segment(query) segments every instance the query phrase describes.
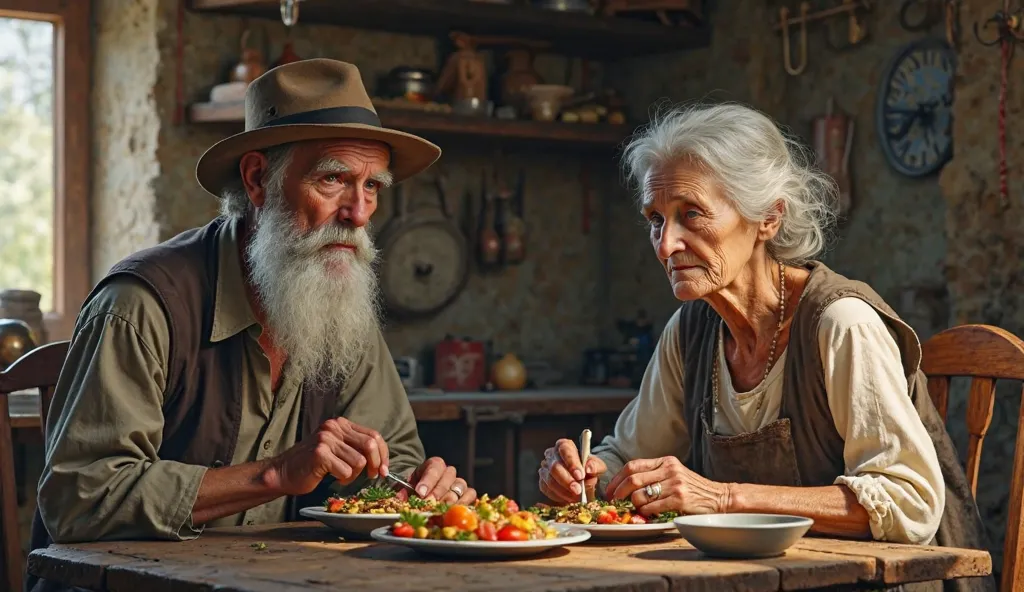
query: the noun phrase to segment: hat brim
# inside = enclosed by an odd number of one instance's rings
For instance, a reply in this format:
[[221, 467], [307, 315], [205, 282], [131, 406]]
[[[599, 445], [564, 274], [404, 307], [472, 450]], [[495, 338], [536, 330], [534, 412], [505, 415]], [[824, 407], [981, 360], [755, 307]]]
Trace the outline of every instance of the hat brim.
[[389, 169], [396, 183], [413, 176], [429, 168], [441, 156], [441, 149], [436, 145], [420, 137], [402, 131], [362, 124], [352, 123], [348, 124], [296, 124], [266, 127], [242, 132], [219, 141], [208, 149], [198, 161], [196, 171], [197, 182], [208, 192], [219, 197], [224, 187], [238, 177], [240, 157], [249, 152], [298, 141], [332, 139], [357, 139], [381, 141], [391, 147], [391, 160]]

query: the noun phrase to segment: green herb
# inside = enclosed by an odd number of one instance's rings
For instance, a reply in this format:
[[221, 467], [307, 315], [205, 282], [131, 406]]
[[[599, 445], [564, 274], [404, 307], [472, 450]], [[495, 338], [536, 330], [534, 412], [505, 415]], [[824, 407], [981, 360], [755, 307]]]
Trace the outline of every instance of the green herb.
[[408, 504], [411, 508], [416, 509], [425, 509], [430, 507], [431, 502], [423, 499], [415, 495], [411, 495], [408, 500]]
[[679, 516], [679, 512], [673, 511], [668, 511], [657, 514], [650, 519], [651, 522], [671, 522], [674, 518]]
[[422, 514], [414, 512], [404, 511], [400, 513], [400, 521], [406, 523], [415, 528], [426, 526], [428, 517]]
[[359, 498], [364, 501], [375, 501], [389, 499], [395, 497], [396, 493], [395, 491], [387, 487], [369, 486], [360, 491]]
[[267, 549], [267, 545], [266, 544], [262, 542], [257, 542], [259, 543], [254, 543], [250, 546], [258, 551], [266, 550]]
[[445, 503], [438, 503], [434, 509], [434, 514], [444, 514], [450, 507], [450, 505]]
[[473, 531], [459, 530], [455, 536], [455, 540], [462, 541], [469, 541], [478, 539], [477, 535]]

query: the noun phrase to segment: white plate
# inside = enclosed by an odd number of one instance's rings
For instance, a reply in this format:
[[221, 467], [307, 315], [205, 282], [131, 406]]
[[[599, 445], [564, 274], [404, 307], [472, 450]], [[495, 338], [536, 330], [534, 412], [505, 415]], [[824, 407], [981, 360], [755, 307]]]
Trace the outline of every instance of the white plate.
[[688, 542], [708, 556], [734, 558], [762, 558], [782, 555], [791, 546], [804, 535], [813, 524], [813, 520], [805, 517], [775, 514], [716, 514], [681, 516], [674, 519], [674, 525]]
[[400, 514], [352, 514], [327, 512], [323, 507], [316, 506], [299, 509], [300, 516], [317, 520], [329, 527], [345, 534], [352, 538], [361, 538], [368, 539], [372, 531], [381, 527], [389, 527], [399, 520]]
[[598, 541], [612, 540], [616, 541], [639, 540], [657, 538], [675, 532], [677, 528], [672, 522], [662, 523], [632, 524], [574, 524], [550, 522], [548, 524], [561, 529], [565, 528], [585, 530], [591, 534], [591, 540]]
[[404, 546], [426, 554], [450, 557], [474, 557], [501, 558], [520, 557], [540, 554], [555, 548], [587, 541], [591, 536], [589, 532], [577, 529], [558, 529], [559, 533], [556, 538], [524, 541], [455, 541], [396, 537], [389, 534], [390, 526], [376, 529], [371, 533], [373, 539], [381, 542]]

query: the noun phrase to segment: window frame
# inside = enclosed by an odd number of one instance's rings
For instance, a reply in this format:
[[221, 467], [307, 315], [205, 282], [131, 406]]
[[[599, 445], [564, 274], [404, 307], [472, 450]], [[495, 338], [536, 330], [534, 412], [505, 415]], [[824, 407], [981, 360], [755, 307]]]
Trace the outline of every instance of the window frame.
[[0, 0], [0, 17], [18, 18], [51, 22], [54, 26], [54, 193], [53, 310], [44, 312], [44, 319], [49, 341], [70, 339], [77, 315], [92, 286], [89, 211], [91, 188], [91, 119], [90, 114], [92, 49], [91, 34], [92, 0]]

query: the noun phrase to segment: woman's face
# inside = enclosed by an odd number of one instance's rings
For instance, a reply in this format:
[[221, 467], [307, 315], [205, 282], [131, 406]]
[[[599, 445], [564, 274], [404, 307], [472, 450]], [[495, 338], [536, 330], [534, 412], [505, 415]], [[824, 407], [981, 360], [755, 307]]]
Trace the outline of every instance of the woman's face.
[[684, 160], [653, 168], [646, 179], [644, 212], [649, 224], [651, 242], [668, 277], [676, 298], [685, 301], [699, 299], [730, 285], [751, 258], [758, 240], [759, 225], [745, 220], [727, 198], [717, 182], [696, 163]]

